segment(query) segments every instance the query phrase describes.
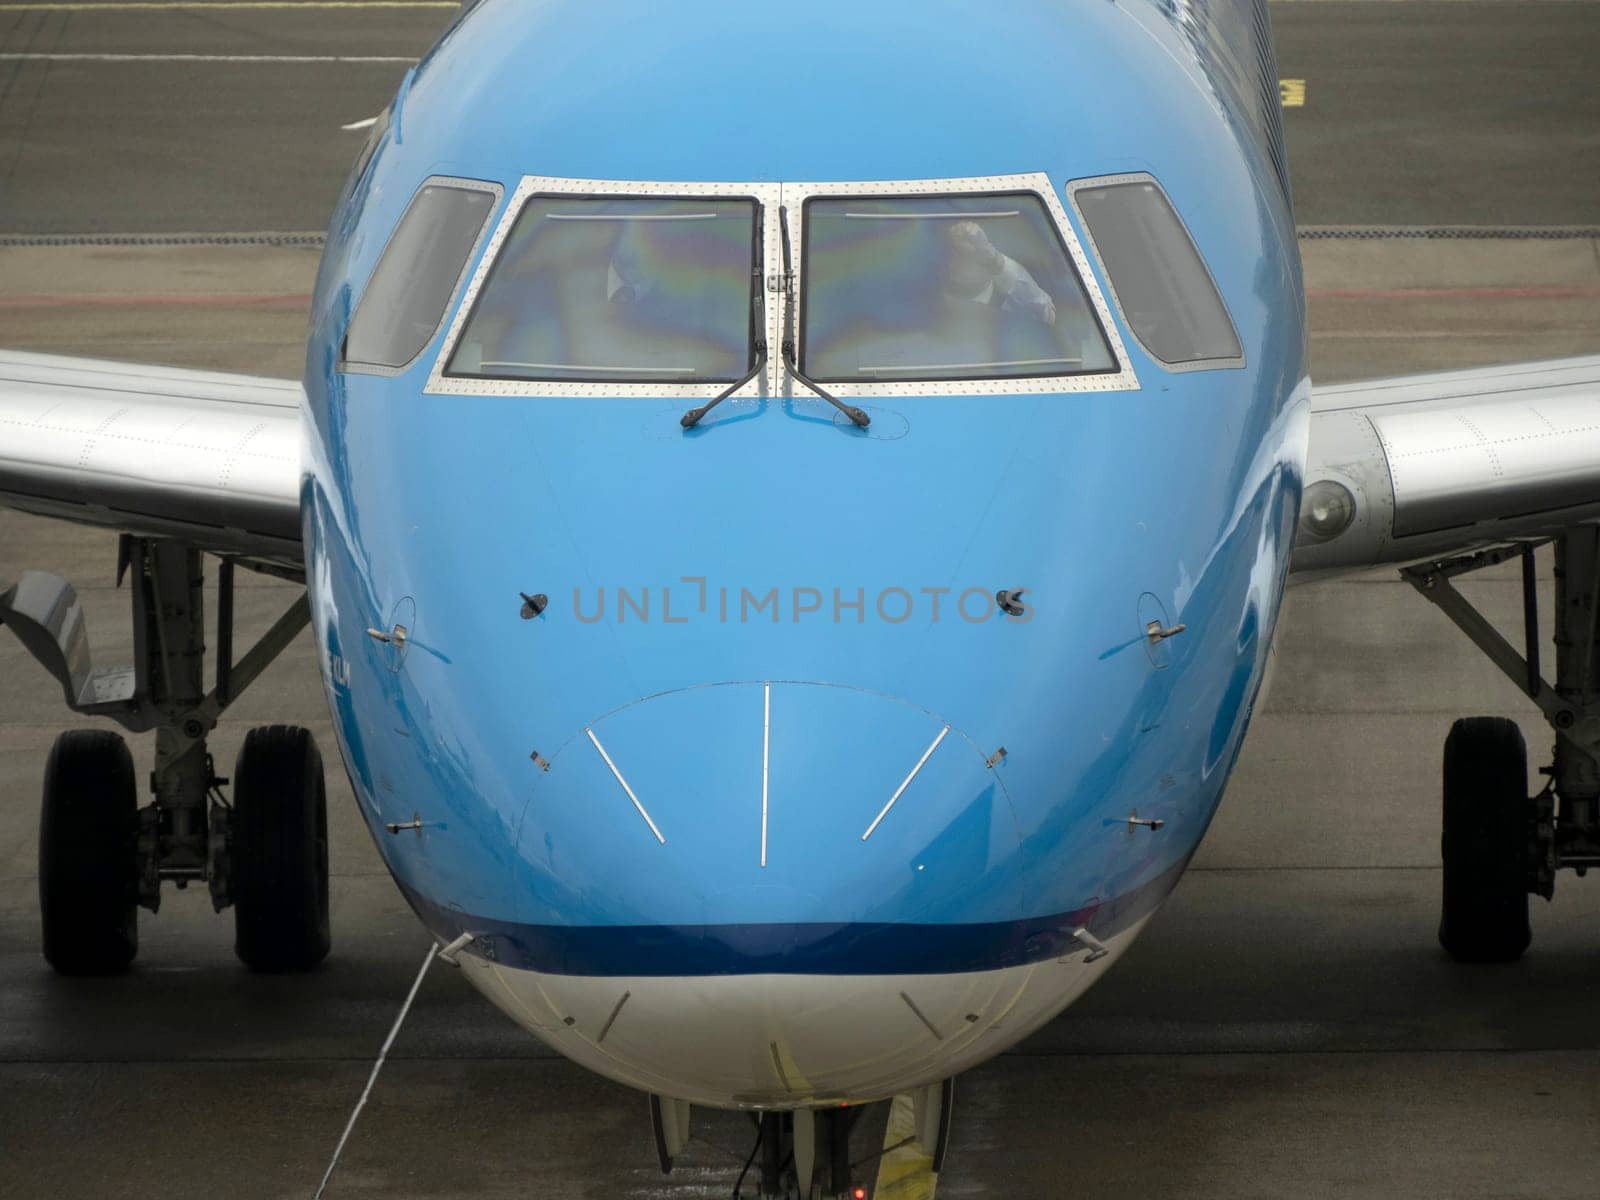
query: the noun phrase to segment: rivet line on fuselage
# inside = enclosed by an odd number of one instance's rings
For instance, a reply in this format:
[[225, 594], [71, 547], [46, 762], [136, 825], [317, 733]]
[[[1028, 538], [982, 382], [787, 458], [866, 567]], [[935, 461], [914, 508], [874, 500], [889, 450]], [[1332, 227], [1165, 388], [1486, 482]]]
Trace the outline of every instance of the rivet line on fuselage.
[[785, 1091], [792, 1093], [794, 1089], [782, 1064], [782, 1057], [776, 1040], [769, 1042], [769, 1048], [776, 1075]]
[[909, 786], [950, 731], [951, 726], [945, 725], [931, 743], [916, 764], [898, 787], [880, 812], [862, 835], [861, 840], [866, 842]]
[[763, 869], [767, 866], [769, 777], [770, 749], [771, 685], [769, 681], [764, 686], [763, 752], [762, 771], [762, 803], [760, 864]]
[[603, 1043], [616, 1021], [623, 1007], [631, 997], [631, 991], [624, 991], [614, 1007], [596, 1039], [596, 1045]]
[[944, 1036], [940, 1031], [916, 1004], [907, 992], [901, 991], [900, 997], [909, 1009], [937, 1040], [944, 1040]]
[[592, 743], [659, 843], [664, 844], [665, 838], [591, 728], [586, 728], [585, 732]]

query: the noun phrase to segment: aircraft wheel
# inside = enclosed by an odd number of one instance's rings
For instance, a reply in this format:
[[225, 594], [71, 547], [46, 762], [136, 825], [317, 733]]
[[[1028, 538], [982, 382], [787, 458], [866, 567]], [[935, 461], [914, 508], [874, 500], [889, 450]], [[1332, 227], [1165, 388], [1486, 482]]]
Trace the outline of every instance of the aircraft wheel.
[[310, 970], [326, 956], [330, 947], [326, 797], [322, 761], [311, 732], [295, 726], [271, 726], [250, 730], [241, 750], [233, 779], [233, 806], [229, 854], [236, 935], [235, 952], [251, 970], [268, 973]]
[[1443, 771], [1443, 907], [1438, 939], [1450, 955], [1460, 962], [1507, 962], [1517, 960], [1530, 944], [1529, 907], [1529, 805], [1525, 743], [1517, 723], [1503, 718], [1478, 717], [1455, 721], [1445, 745]]
[[127, 969], [137, 952], [137, 796], [133, 763], [126, 742], [117, 734], [100, 730], [77, 730], [58, 736], [47, 760], [41, 811], [39, 889], [44, 957], [58, 973], [69, 975], [109, 974]]

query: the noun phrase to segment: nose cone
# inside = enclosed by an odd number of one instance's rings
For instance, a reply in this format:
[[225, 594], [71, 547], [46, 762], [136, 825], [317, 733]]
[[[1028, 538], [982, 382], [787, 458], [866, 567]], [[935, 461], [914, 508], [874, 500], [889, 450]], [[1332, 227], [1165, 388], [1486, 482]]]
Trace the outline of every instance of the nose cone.
[[884, 971], [883, 954], [899, 955], [915, 971], [920, 947], [884, 937], [884, 925], [982, 921], [986, 878], [1020, 843], [1011, 804], [985, 752], [935, 714], [894, 698], [824, 682], [734, 682], [686, 689], [641, 700], [593, 721], [552, 756], [537, 782], [522, 821], [512, 891], [526, 935], [512, 953], [529, 968], [569, 974], [702, 975], [789, 972], [844, 974], [869, 966]]
[[1017, 928], [1015, 858], [1022, 844], [1012, 806], [990, 755], [935, 713], [885, 695], [821, 682], [762, 681], [696, 687], [650, 697], [596, 719], [548, 759], [522, 818], [513, 884], [518, 919], [496, 927], [469, 975], [502, 1008], [564, 1053], [629, 1085], [716, 1105], [779, 1107], [871, 1098], [948, 1075], [1027, 1031], [1025, 1015], [1054, 1011], [1091, 977], [1067, 945], [1059, 962], [1021, 964], [1028, 932]]

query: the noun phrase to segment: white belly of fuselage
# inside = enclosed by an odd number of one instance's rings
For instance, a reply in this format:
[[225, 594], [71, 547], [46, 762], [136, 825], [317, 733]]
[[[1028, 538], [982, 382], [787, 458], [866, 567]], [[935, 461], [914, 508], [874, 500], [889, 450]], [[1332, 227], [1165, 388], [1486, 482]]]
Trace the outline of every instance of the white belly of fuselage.
[[792, 1109], [874, 1101], [951, 1077], [1006, 1050], [1051, 1019], [1085, 992], [1131, 943], [1148, 921], [1148, 915], [1104, 943], [1108, 953], [1093, 959], [1088, 947], [1058, 959], [990, 971], [909, 975], [740, 975], [677, 977], [596, 977], [550, 974], [518, 969], [469, 955], [460, 958], [470, 980], [499, 1008], [572, 1061], [625, 1085], [704, 1106], [751, 1109]]

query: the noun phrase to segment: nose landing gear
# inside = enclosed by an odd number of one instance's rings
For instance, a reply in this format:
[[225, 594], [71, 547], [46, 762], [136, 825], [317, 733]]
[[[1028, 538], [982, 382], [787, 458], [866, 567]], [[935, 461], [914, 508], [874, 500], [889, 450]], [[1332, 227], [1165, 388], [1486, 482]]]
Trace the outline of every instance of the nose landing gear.
[[[953, 1113], [953, 1079], [874, 1105], [750, 1113], [757, 1139], [733, 1187], [733, 1200], [867, 1200], [875, 1189], [871, 1179], [898, 1195], [931, 1195], [934, 1176], [943, 1168]], [[651, 1095], [650, 1114], [662, 1173], [669, 1175], [689, 1136], [690, 1111], [688, 1103]], [[876, 1106], [887, 1110], [882, 1149], [853, 1160], [850, 1139], [864, 1125], [876, 1126], [861, 1119]]]
[[[865, 1200], [869, 1190], [855, 1179], [850, 1154], [850, 1139], [866, 1110], [865, 1106], [814, 1111], [800, 1110], [790, 1113], [767, 1112], [756, 1118], [759, 1131], [757, 1153], [760, 1163], [758, 1199], [768, 1200]], [[736, 1197], [742, 1196], [743, 1177], [733, 1192]]]

